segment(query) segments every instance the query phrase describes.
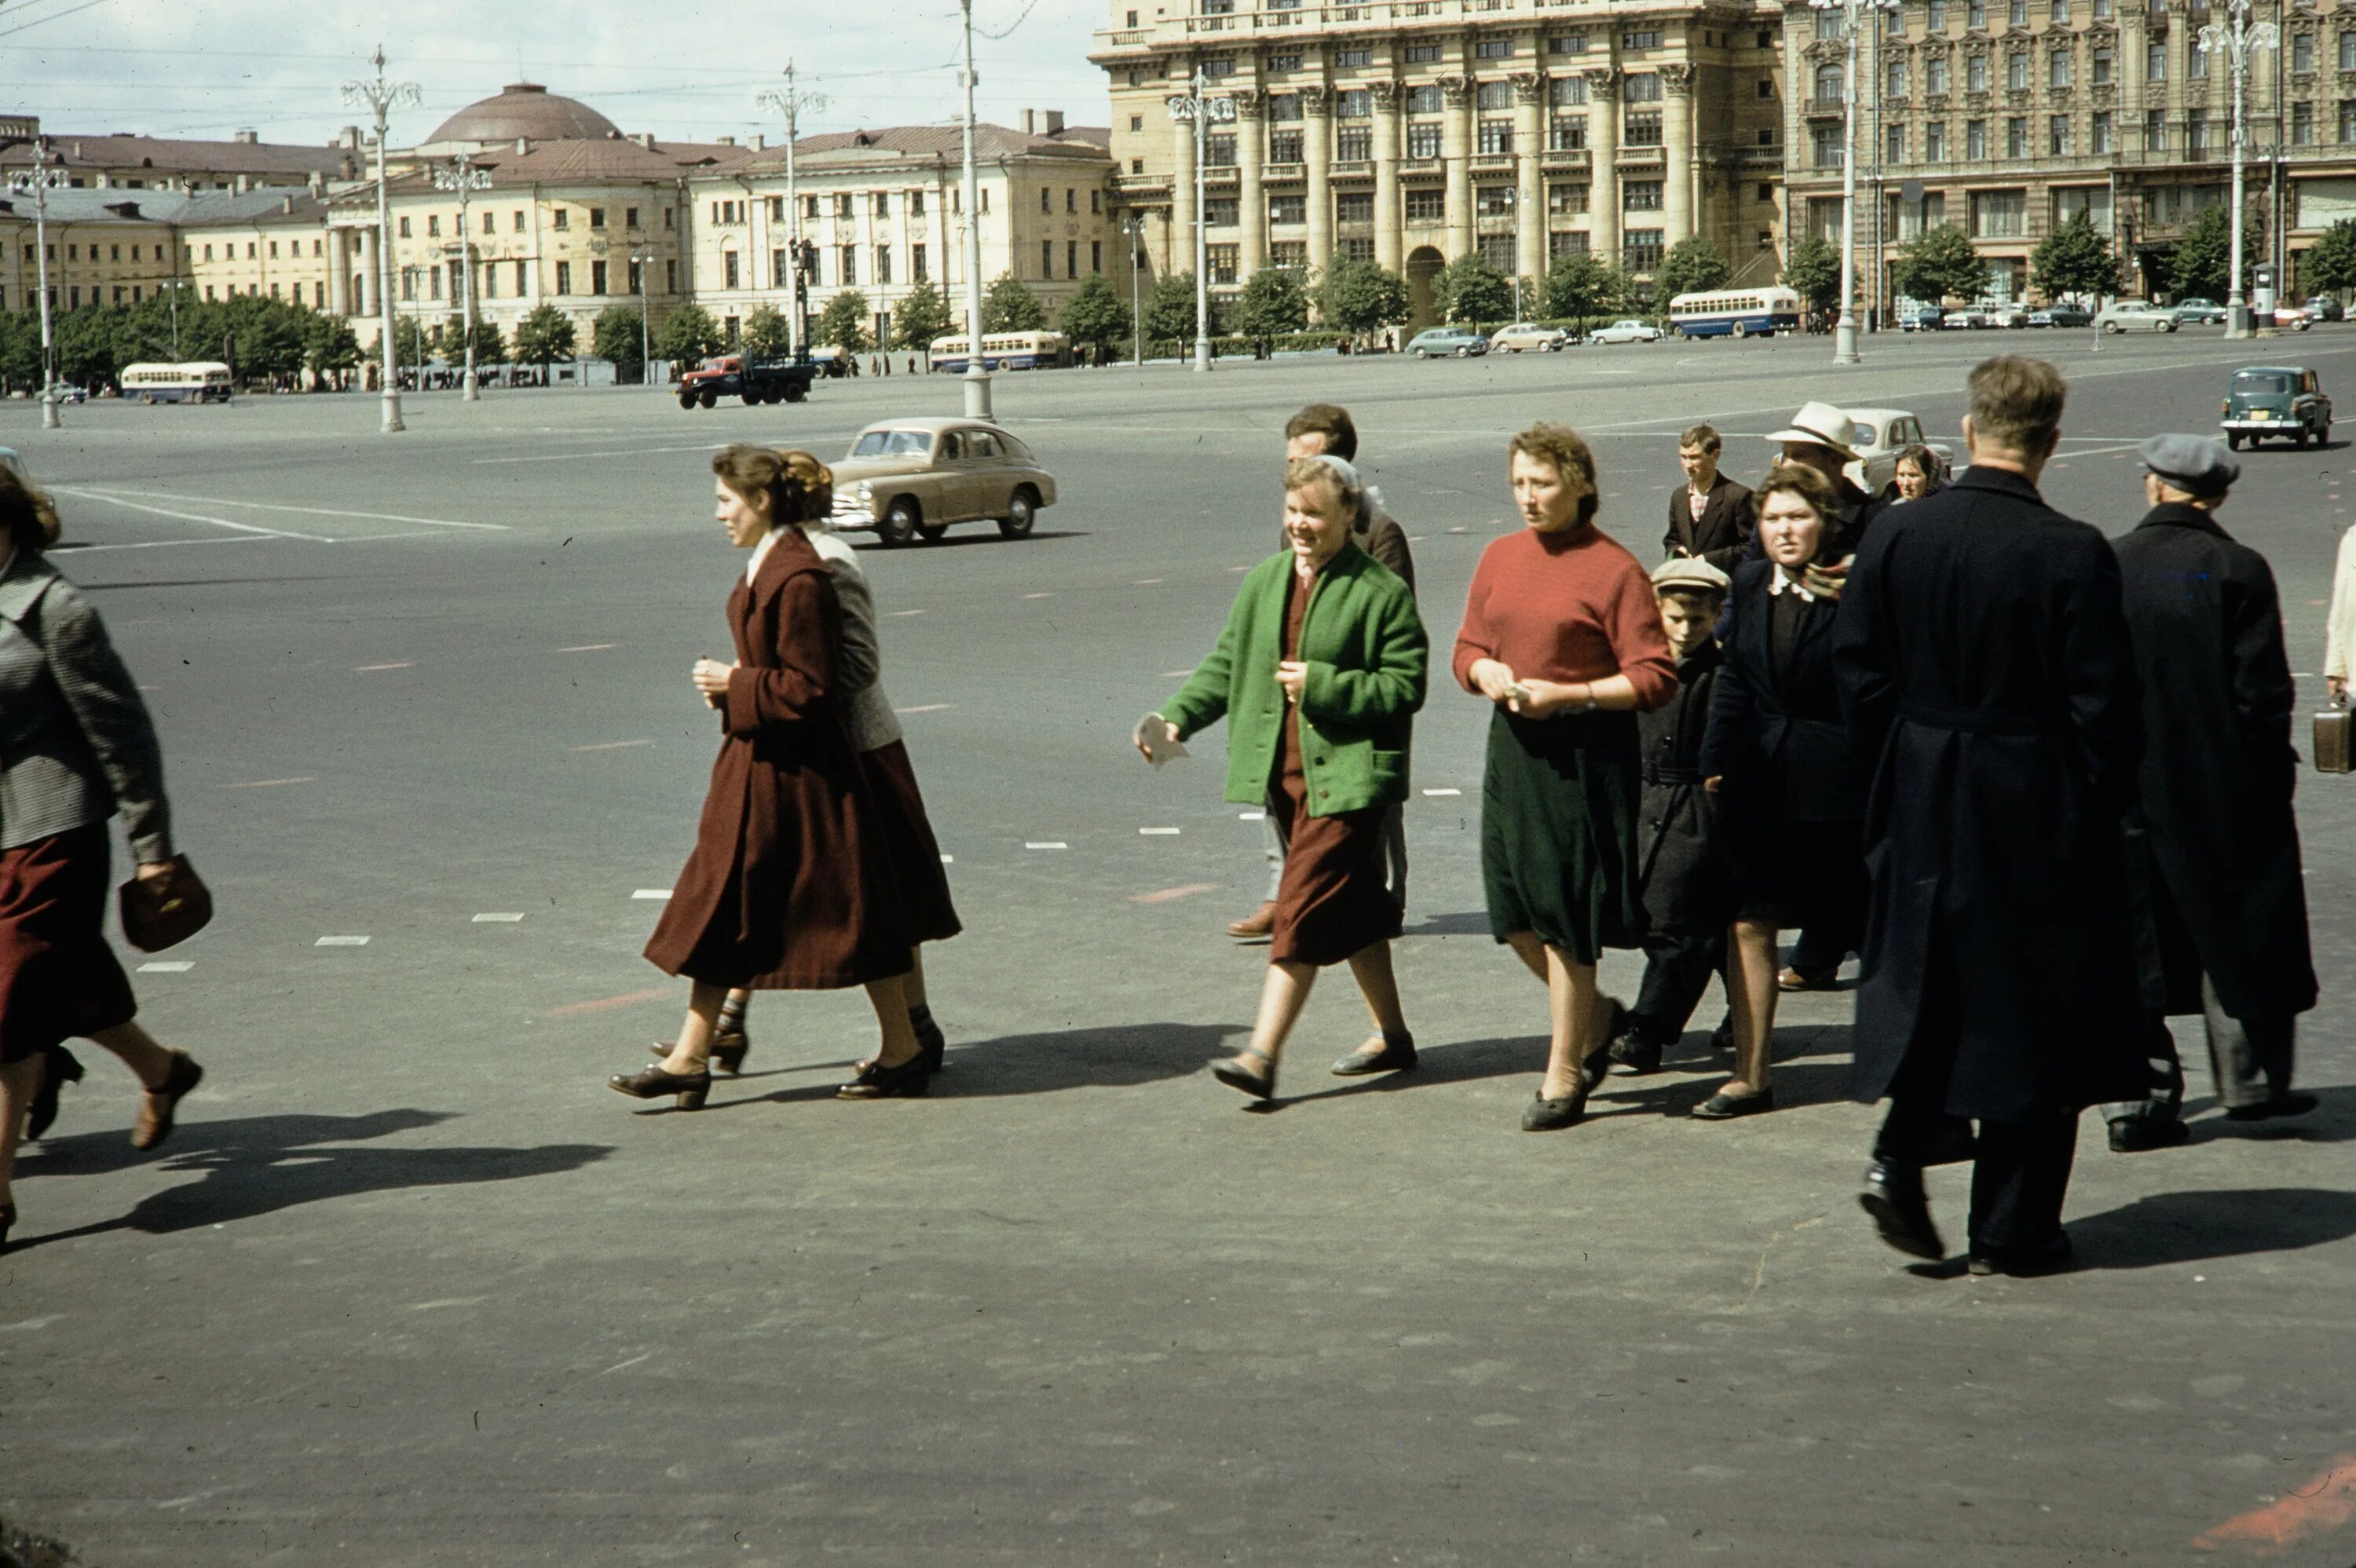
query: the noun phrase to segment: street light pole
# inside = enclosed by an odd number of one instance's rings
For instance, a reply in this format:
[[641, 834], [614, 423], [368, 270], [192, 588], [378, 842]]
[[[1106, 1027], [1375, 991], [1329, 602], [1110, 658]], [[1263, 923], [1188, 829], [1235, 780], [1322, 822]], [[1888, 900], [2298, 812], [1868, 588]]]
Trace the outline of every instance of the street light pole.
[[1844, 144], [1840, 309], [1837, 322], [1834, 364], [1845, 366], [1859, 364], [1855, 308], [1856, 269], [1856, 146], [1858, 84], [1858, 31], [1863, 17], [1885, 9], [1895, 9], [1901, 0], [1809, 0], [1810, 5], [1821, 15], [1839, 11], [1844, 17], [1845, 59], [1843, 78]]
[[10, 176], [9, 188], [13, 195], [31, 194], [34, 199], [37, 234], [38, 301], [42, 351], [42, 428], [52, 431], [61, 427], [55, 368], [54, 343], [48, 277], [48, 246], [46, 237], [46, 200], [48, 189], [65, 187], [65, 171], [48, 166], [46, 146], [36, 144], [36, 165], [29, 171]]
[[965, 416], [970, 419], [991, 419], [991, 383], [984, 363], [979, 177], [976, 149], [975, 73], [973, 46], [972, 0], [961, 0], [964, 68], [963, 73], [964, 112], [962, 129], [962, 181], [965, 215], [967, 365], [963, 379]]
[[376, 73], [372, 79], [354, 79], [342, 84], [342, 101], [349, 106], [372, 108], [376, 137], [378, 226], [380, 234], [379, 281], [381, 344], [380, 359], [386, 368], [381, 403], [381, 430], [385, 434], [405, 431], [396, 379], [391, 372], [393, 347], [394, 312], [391, 295], [392, 251], [386, 166], [389, 111], [395, 106], [413, 107], [422, 103], [422, 93], [416, 82], [389, 82], [384, 76], [386, 58], [380, 43], [370, 59]]
[[2205, 55], [2227, 54], [2232, 75], [2232, 203], [2226, 337], [2245, 338], [2252, 335], [2250, 314], [2243, 288], [2243, 256], [2244, 208], [2245, 80], [2249, 55], [2256, 49], [2276, 47], [2280, 34], [2273, 22], [2250, 22], [2251, 0], [2227, 0], [2228, 23], [2211, 23], [2199, 29], [2196, 47]]
[[1167, 98], [1165, 105], [1173, 120], [1193, 123], [1194, 133], [1194, 272], [1196, 286], [1196, 327], [1193, 368], [1200, 374], [1211, 369], [1207, 266], [1207, 234], [1205, 215], [1207, 128], [1209, 121], [1231, 122], [1237, 119], [1237, 108], [1233, 98], [1209, 98], [1207, 75], [1198, 67], [1191, 80], [1189, 93]]
[[790, 262], [789, 342], [793, 357], [798, 361], [806, 353], [804, 313], [801, 308], [803, 253], [801, 228], [802, 215], [798, 188], [797, 160], [799, 113], [803, 109], [822, 110], [827, 101], [822, 94], [797, 89], [795, 63], [789, 59], [784, 72], [786, 90], [765, 90], [756, 96], [756, 109], [781, 114], [786, 122], [786, 165], [788, 241], [787, 249]]
[[1139, 259], [1145, 218], [1143, 210], [1132, 209], [1125, 224], [1130, 235], [1130, 258], [1132, 279], [1132, 319], [1135, 363], [1142, 368], [1142, 326]]
[[468, 219], [470, 192], [488, 188], [493, 181], [490, 171], [475, 166], [466, 154], [456, 154], [433, 174], [434, 188], [456, 193], [458, 199], [458, 246], [462, 265], [462, 308], [466, 345], [463, 397], [466, 401], [480, 400], [476, 359], [476, 321], [471, 281], [473, 272], [471, 234]]

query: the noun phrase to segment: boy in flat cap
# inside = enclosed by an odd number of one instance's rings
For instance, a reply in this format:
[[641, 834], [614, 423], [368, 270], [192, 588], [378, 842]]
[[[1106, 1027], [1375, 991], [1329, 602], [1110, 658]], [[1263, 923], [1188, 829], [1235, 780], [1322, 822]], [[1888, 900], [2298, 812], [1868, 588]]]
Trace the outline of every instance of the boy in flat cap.
[[[2216, 520], [2240, 467], [2218, 441], [2168, 433], [2141, 443], [2148, 513], [2115, 548], [2123, 576], [2124, 607], [2143, 685], [2147, 739], [2129, 825], [2167, 1014], [2203, 1017], [2217, 1095], [2230, 1119], [2248, 1122], [2314, 1109], [2315, 1097], [2291, 1092], [2295, 1019], [2317, 1001], [2293, 796], [2297, 765], [2291, 737], [2295, 695], [2283, 640], [2276, 586], [2265, 559], [2232, 538]], [[2156, 1087], [2150, 1102], [2104, 1106], [2113, 1147], [2123, 1152], [2181, 1142], [2181, 1072], [2165, 1030], [2154, 1031]]]
[[1609, 1051], [1614, 1061], [1632, 1072], [1657, 1070], [1664, 1047], [1678, 1041], [1712, 975], [1724, 968], [1726, 933], [1732, 912], [1730, 891], [1718, 846], [1716, 806], [1703, 787], [1699, 757], [1720, 667], [1721, 650], [1713, 634], [1731, 583], [1727, 572], [1704, 559], [1673, 557], [1651, 572], [1661, 619], [1677, 666], [1677, 691], [1668, 705], [1637, 717], [1643, 773], [1637, 864], [1647, 929], [1644, 944], [1647, 964], [1638, 998]]

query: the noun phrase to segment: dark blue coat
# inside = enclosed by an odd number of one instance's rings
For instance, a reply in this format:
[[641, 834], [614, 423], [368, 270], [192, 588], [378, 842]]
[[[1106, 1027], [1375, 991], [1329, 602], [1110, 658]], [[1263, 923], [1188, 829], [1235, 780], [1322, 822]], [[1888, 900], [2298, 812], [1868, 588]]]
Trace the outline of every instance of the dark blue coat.
[[1736, 570], [1722, 633], [1725, 654], [1700, 761], [1705, 776], [1722, 776], [1724, 798], [1765, 802], [1783, 823], [1852, 823], [1862, 815], [1864, 790], [1840, 701], [1833, 655], [1834, 608], [1824, 604], [1803, 625], [1782, 679], [1775, 675], [1772, 655], [1772, 561], [1744, 561]]

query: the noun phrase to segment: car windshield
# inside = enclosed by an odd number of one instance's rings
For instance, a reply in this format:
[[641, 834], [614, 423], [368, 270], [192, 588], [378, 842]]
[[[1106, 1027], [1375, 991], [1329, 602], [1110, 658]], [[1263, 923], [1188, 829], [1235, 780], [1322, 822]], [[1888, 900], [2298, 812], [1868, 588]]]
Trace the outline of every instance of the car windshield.
[[2244, 372], [2237, 375], [2233, 382], [2233, 390], [2237, 393], [2251, 395], [2278, 395], [2290, 390], [2289, 378], [2285, 374]]
[[871, 430], [859, 436], [850, 455], [855, 457], [924, 455], [930, 451], [931, 432], [919, 430]]

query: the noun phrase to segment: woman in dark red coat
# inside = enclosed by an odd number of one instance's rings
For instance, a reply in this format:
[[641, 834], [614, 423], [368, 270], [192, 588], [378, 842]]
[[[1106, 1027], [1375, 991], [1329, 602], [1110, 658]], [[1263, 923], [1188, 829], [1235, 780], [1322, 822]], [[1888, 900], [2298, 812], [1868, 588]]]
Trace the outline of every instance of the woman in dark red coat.
[[688, 1015], [667, 1059], [637, 1074], [608, 1079], [616, 1090], [642, 1099], [674, 1094], [682, 1109], [701, 1106], [711, 1086], [710, 1051], [716, 1019], [728, 989], [826, 989], [865, 986], [882, 1027], [881, 1051], [841, 1093], [857, 1099], [923, 1093], [929, 1076], [909, 1021], [903, 986], [912, 947], [836, 688], [841, 612], [826, 564], [791, 520], [799, 515], [802, 485], [773, 450], [737, 444], [715, 455], [717, 516], [736, 546], [755, 552], [727, 606], [737, 659], [732, 665], [699, 658], [691, 678], [706, 703], [722, 713], [723, 734], [693, 849], [645, 953], [658, 967], [693, 981]]

